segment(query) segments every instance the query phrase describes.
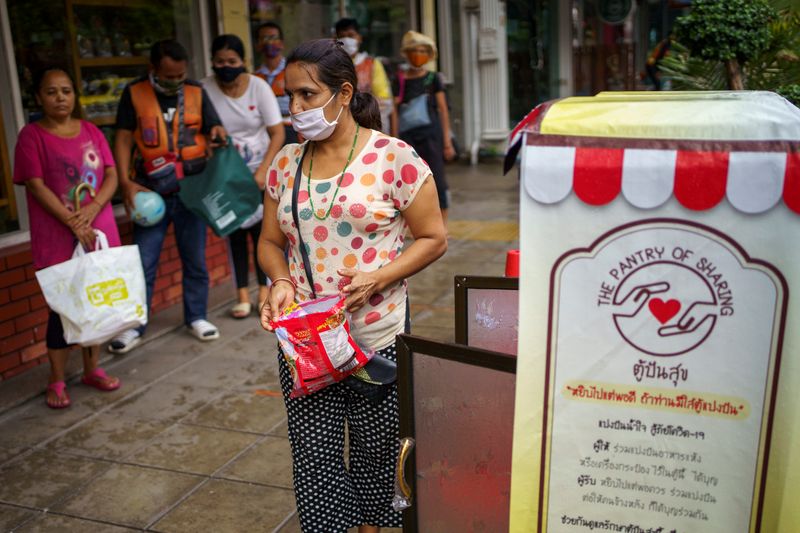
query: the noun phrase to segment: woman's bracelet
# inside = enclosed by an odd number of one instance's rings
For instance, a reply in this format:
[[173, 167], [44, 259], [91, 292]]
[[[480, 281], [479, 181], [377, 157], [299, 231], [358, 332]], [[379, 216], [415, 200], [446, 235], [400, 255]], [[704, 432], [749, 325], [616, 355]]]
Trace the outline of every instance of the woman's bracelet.
[[296, 291], [297, 287], [295, 283], [290, 278], [286, 277], [280, 277], [273, 280], [272, 281], [273, 286], [276, 283], [280, 281], [285, 281], [291, 284]]

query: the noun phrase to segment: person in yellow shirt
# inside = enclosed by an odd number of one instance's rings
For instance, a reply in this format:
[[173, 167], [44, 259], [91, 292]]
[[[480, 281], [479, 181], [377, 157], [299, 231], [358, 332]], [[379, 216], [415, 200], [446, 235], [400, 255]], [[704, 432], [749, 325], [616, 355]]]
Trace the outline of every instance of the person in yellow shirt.
[[363, 40], [359, 30], [358, 22], [352, 18], [342, 18], [335, 25], [336, 38], [342, 42], [344, 50], [349, 54], [355, 65], [358, 82], [358, 91], [372, 94], [378, 102], [381, 114], [382, 126], [382, 131], [397, 137], [397, 117], [393, 102], [393, 97], [389, 80], [381, 61], [360, 50]]

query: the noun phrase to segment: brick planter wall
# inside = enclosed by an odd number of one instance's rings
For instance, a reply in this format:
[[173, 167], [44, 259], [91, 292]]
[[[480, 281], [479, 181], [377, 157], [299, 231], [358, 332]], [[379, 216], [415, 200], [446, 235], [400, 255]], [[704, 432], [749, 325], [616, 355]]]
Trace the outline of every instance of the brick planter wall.
[[[48, 309], [35, 277], [29, 242], [0, 250], [0, 381], [21, 373], [28, 369], [47, 362], [45, 340]], [[182, 300], [182, 278], [181, 265], [172, 227], [170, 227], [162, 250], [152, 303], [153, 314]], [[207, 230], [206, 257], [211, 287], [230, 279], [230, 270], [226, 242]], [[119, 223], [123, 244], [130, 244], [132, 239], [132, 223]]]

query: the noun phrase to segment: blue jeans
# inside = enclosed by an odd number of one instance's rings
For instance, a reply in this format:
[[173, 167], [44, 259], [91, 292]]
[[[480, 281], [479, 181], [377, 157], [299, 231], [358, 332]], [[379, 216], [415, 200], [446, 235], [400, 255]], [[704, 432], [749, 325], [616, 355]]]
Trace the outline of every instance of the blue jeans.
[[[188, 210], [175, 194], [164, 198], [165, 206], [165, 217], [157, 224], [150, 227], [144, 227], [134, 224], [133, 242], [139, 247], [146, 282], [148, 314], [150, 310], [161, 249], [170, 223], [174, 223], [176, 241], [182, 265], [182, 278], [184, 321], [187, 326], [197, 319], [206, 319], [209, 281], [205, 258], [206, 240], [206, 223], [199, 217]], [[141, 326], [138, 330], [140, 334], [144, 334], [145, 326]]]

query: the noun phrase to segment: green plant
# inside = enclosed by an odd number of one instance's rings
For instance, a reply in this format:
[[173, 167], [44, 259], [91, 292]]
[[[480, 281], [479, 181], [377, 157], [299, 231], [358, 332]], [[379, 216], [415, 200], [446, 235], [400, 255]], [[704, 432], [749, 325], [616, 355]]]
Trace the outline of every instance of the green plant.
[[706, 60], [719, 61], [724, 65], [729, 88], [735, 90], [745, 89], [741, 66], [770, 46], [772, 35], [770, 23], [776, 18], [776, 11], [764, 0], [694, 0], [689, 14], [678, 19], [676, 26], [676, 38], [694, 55]]
[[800, 84], [793, 84], [780, 87], [775, 91], [779, 94], [784, 97], [791, 102], [796, 106], [800, 107]]

